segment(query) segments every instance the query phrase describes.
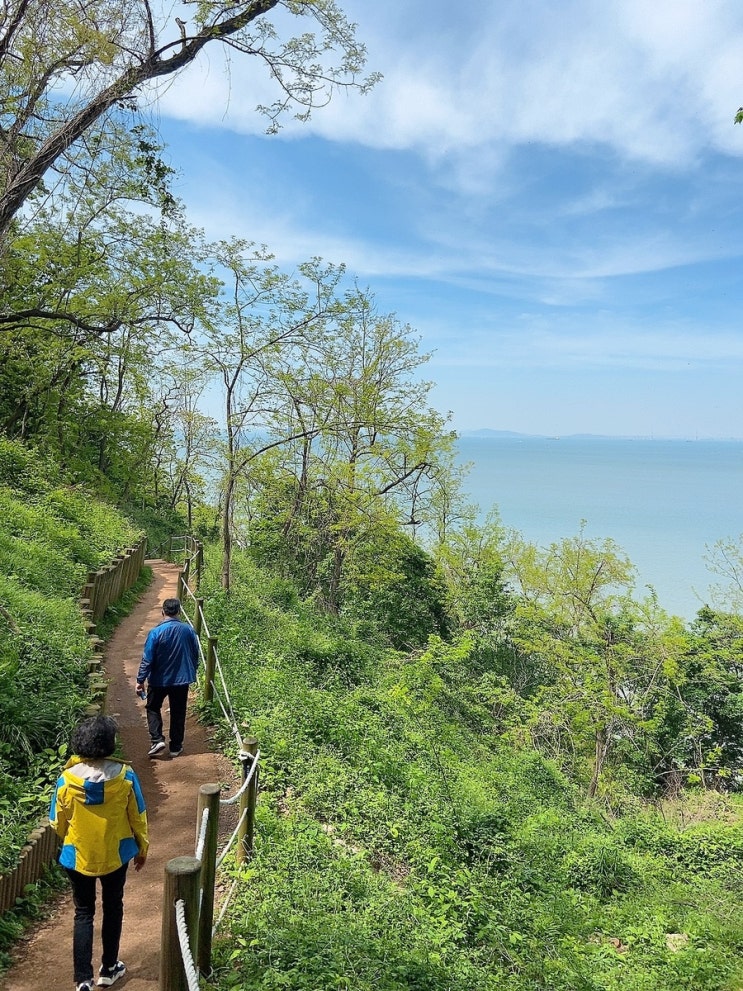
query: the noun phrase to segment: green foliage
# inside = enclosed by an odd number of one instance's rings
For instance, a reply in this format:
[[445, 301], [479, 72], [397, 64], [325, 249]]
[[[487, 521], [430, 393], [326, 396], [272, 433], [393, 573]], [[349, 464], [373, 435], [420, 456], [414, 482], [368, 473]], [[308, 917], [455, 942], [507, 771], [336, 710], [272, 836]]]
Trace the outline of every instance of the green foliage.
[[178, 536], [189, 532], [188, 523], [180, 511], [163, 505], [153, 506], [123, 502], [120, 509], [132, 523], [147, 535], [148, 554], [154, 552], [165, 545], [172, 536]]
[[437, 571], [434, 559], [412, 540], [398, 531], [387, 534], [385, 541], [370, 542], [358, 548], [344, 581], [344, 610], [349, 616], [374, 622], [396, 650], [410, 650], [424, 646], [429, 636], [435, 634], [445, 636], [450, 628], [446, 608], [446, 591], [442, 575]]
[[109, 561], [119, 548], [131, 545], [140, 535], [134, 526], [114, 509], [76, 487], [61, 487], [61, 472], [45, 473], [46, 459], [17, 442], [1, 440], [0, 465], [4, 480], [0, 491], [0, 737], [0, 869], [11, 866], [30, 828], [46, 810], [51, 783], [62, 759], [66, 739], [88, 701], [87, 664], [91, 649], [78, 602], [88, 572]]
[[640, 877], [636, 867], [624, 851], [609, 837], [592, 835], [577, 843], [563, 861], [563, 867], [567, 884], [595, 893], [600, 899], [605, 899], [616, 893], [627, 892], [638, 885]]
[[36, 493], [45, 491], [59, 480], [59, 466], [50, 458], [42, 456], [40, 452], [29, 447], [0, 436], [0, 485], [28, 493]]
[[734, 867], [740, 856], [740, 816], [679, 829], [649, 807], [609, 821], [595, 805], [584, 805], [558, 765], [534, 749], [528, 732], [518, 729], [535, 714], [484, 662], [475, 630], [452, 643], [433, 637], [424, 650], [408, 655], [387, 650], [379, 639], [358, 637], [368, 627], [316, 612], [292, 587], [256, 568], [244, 555], [237, 555], [231, 594], [216, 593], [216, 574], [205, 579], [211, 630], [219, 633], [219, 652], [239, 720], [259, 739], [263, 758], [257, 853], [247, 869], [235, 872], [240, 886], [227, 920], [229, 931], [216, 946], [216, 982], [218, 987], [313, 989], [399, 988], [575, 991], [649, 991], [663, 986], [679, 991], [733, 991], [743, 974], [737, 956], [743, 937], [736, 907], [740, 889]]

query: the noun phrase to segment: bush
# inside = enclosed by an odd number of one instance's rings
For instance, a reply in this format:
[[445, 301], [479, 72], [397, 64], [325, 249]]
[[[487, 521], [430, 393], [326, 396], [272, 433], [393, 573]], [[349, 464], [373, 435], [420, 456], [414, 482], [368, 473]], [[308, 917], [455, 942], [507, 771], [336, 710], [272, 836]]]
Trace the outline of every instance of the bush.
[[616, 893], [626, 893], [639, 883], [639, 874], [629, 855], [610, 838], [594, 835], [581, 840], [575, 849], [571, 850], [563, 860], [562, 867], [567, 884], [585, 891], [591, 892], [601, 899], [605, 899]]

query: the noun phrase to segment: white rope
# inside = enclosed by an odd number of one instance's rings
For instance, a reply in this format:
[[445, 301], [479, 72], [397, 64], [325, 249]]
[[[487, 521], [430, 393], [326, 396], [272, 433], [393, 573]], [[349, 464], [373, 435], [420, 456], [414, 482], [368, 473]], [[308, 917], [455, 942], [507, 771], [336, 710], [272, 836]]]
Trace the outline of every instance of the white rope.
[[216, 935], [218, 928], [221, 923], [234, 894], [236, 888], [239, 882], [238, 878], [234, 879], [229, 891], [223, 904], [219, 915], [212, 928], [212, 938]]
[[225, 720], [230, 726], [239, 745], [242, 742], [233, 712], [232, 719], [227, 712], [223, 703], [218, 687], [212, 679], [210, 684], [222, 710]]
[[185, 904], [182, 898], [175, 902], [175, 909], [177, 930], [183, 963], [188, 985], [190, 991], [199, 991], [199, 986], [198, 975], [195, 964], [192, 957], [188, 939], [188, 934], [185, 917]]
[[220, 867], [227, 855], [247, 815], [247, 809], [244, 809], [239, 821], [236, 827], [226, 845], [222, 853], [216, 862], [216, 868]]
[[[203, 667], [205, 667], [206, 661], [200, 638], [197, 633], [197, 640], [199, 655]], [[182, 614], [187, 622], [195, 632], [195, 626], [193, 622], [186, 612], [182, 609]], [[187, 585], [185, 587], [189, 594], [193, 595]]]
[[248, 755], [254, 758], [250, 769], [238, 792], [228, 799], [220, 799], [219, 805], [230, 805], [235, 803], [245, 791], [257, 769], [260, 755], [260, 751], [257, 751], [255, 755], [252, 755], [243, 750], [239, 755], [242, 762]]
[[[220, 679], [224, 696], [229, 707], [229, 715], [223, 702], [218, 689], [214, 681], [210, 682], [222, 710], [225, 720], [229, 724], [238, 744], [242, 742], [229, 692], [219, 658], [215, 650], [215, 666]], [[199, 654], [202, 664], [202, 670], [206, 669], [206, 660], [200, 638], [197, 635]], [[183, 586], [187, 594], [196, 602], [196, 596], [184, 580]], [[184, 610], [183, 614], [191, 627], [195, 628], [193, 622]]]
[[232, 721], [236, 724], [236, 720], [232, 706], [228, 690], [219, 658], [219, 657], [215, 655], [215, 664], [220, 677], [225, 695], [229, 703], [232, 716]]
[[200, 831], [197, 837], [197, 842], [195, 854], [196, 858], [203, 862], [203, 854], [209, 817], [209, 808], [207, 807], [203, 809]]

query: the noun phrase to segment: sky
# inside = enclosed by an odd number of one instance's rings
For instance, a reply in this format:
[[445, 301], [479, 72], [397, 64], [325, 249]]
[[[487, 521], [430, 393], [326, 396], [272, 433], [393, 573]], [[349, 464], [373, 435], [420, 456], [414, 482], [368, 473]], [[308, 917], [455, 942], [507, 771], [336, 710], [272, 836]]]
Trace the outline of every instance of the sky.
[[733, 123], [743, 99], [743, 5], [737, 0], [548, 0], [339, 0], [368, 50], [368, 69], [384, 75], [370, 94], [340, 93], [305, 124], [288, 120], [278, 135], [268, 136], [255, 107], [272, 93], [258, 60], [233, 55], [228, 70], [216, 46], [160, 93], [154, 113], [177, 176], [174, 189], [186, 205], [188, 219], [213, 238], [239, 236], [269, 247], [287, 271], [314, 255], [347, 267], [351, 276], [374, 293], [380, 312], [393, 313], [421, 336], [421, 350], [432, 353], [424, 375], [435, 383], [430, 400], [461, 431], [488, 429], [544, 434], [590, 433], [642, 437], [743, 438], [743, 127]]

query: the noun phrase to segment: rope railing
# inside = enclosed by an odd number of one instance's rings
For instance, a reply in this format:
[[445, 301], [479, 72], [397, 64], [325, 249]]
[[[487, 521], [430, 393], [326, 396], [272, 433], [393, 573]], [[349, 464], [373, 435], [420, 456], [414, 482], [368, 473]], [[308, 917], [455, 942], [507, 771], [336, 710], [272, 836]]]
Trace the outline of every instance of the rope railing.
[[216, 865], [218, 868], [222, 864], [230, 850], [233, 843], [237, 837], [241, 829], [247, 814], [247, 810], [243, 810], [237, 825], [226, 845], [221, 855], [217, 858]]
[[176, 925], [178, 938], [189, 991], [199, 991], [199, 979], [195, 963], [191, 952], [185, 912], [186, 907], [184, 899], [178, 899], [175, 904]]
[[[217, 650], [217, 638], [210, 634], [204, 612], [203, 601], [196, 593], [200, 580], [203, 563], [203, 547], [200, 542], [188, 537], [175, 538], [183, 541], [184, 553], [183, 571], [179, 577], [178, 588], [179, 600], [191, 607], [194, 614], [193, 620], [185, 607], [183, 613], [186, 619], [196, 632], [199, 643], [199, 651], [204, 673], [204, 700], [209, 703], [216, 697], [224, 718], [230, 727], [240, 748], [243, 746], [234, 710]], [[196, 590], [192, 589], [189, 583], [192, 569], [196, 577]], [[202, 642], [204, 636], [207, 642], [207, 650], [205, 654]], [[219, 686], [215, 679], [219, 676]]]
[[197, 839], [195, 853], [196, 859], [203, 860], [204, 845], [206, 840], [206, 836], [209, 819], [209, 809], [208, 807], [203, 810], [201, 821], [201, 825]]
[[226, 799], [220, 799], [220, 805], [226, 806], [236, 803], [241, 797], [251, 783], [258, 769], [258, 763], [260, 755], [260, 750], [254, 755], [244, 750], [241, 754], [241, 760], [245, 761], [249, 757], [253, 758], [250, 770], [242, 783], [238, 792], [230, 798]]
[[[203, 546], [188, 536], [169, 541], [169, 552], [172, 557], [175, 548], [185, 556], [178, 583], [178, 598], [189, 607], [183, 610], [184, 617], [197, 633], [203, 676], [203, 697], [205, 701], [217, 701], [223, 716], [236, 738], [242, 770], [242, 779], [238, 791], [229, 798], [220, 798], [221, 788], [218, 784], [204, 784], [200, 787], [195, 856], [174, 858], [166, 866], [166, 888], [163, 903], [163, 924], [160, 991], [198, 991], [199, 974], [205, 975], [211, 973], [211, 948], [213, 940], [237, 888], [236, 879], [222, 903], [218, 920], [214, 923], [215, 873], [234, 847], [236, 864], [241, 864], [252, 854], [260, 759], [256, 739], [242, 739], [227, 685], [217, 652], [217, 641], [209, 632], [203, 609], [203, 601], [197, 595], [203, 562]], [[220, 806], [240, 805], [237, 824], [221, 852], [217, 852]], [[194, 575], [195, 589], [189, 584]], [[204, 638], [207, 644], [206, 653], [202, 642]]]
[[222, 903], [220, 913], [212, 930], [212, 936], [215, 936], [231, 902], [240, 880], [236, 878], [233, 881], [229, 891]]
[[[219, 918], [213, 925], [216, 872], [236, 844], [236, 861], [240, 863], [252, 848], [252, 832], [260, 754], [257, 750], [243, 752], [243, 781], [237, 793], [226, 800], [220, 798], [221, 787], [217, 784], [202, 785], [199, 792], [198, 825], [195, 856], [173, 858], [166, 866], [166, 887], [163, 902], [163, 938], [160, 988], [165, 991], [197, 991], [199, 973], [208, 974], [211, 970], [211, 948], [213, 940], [236, 890], [236, 882], [232, 885], [221, 907]], [[230, 806], [238, 801], [240, 805], [240, 818], [221, 852], [217, 855], [217, 839], [220, 806]]]

